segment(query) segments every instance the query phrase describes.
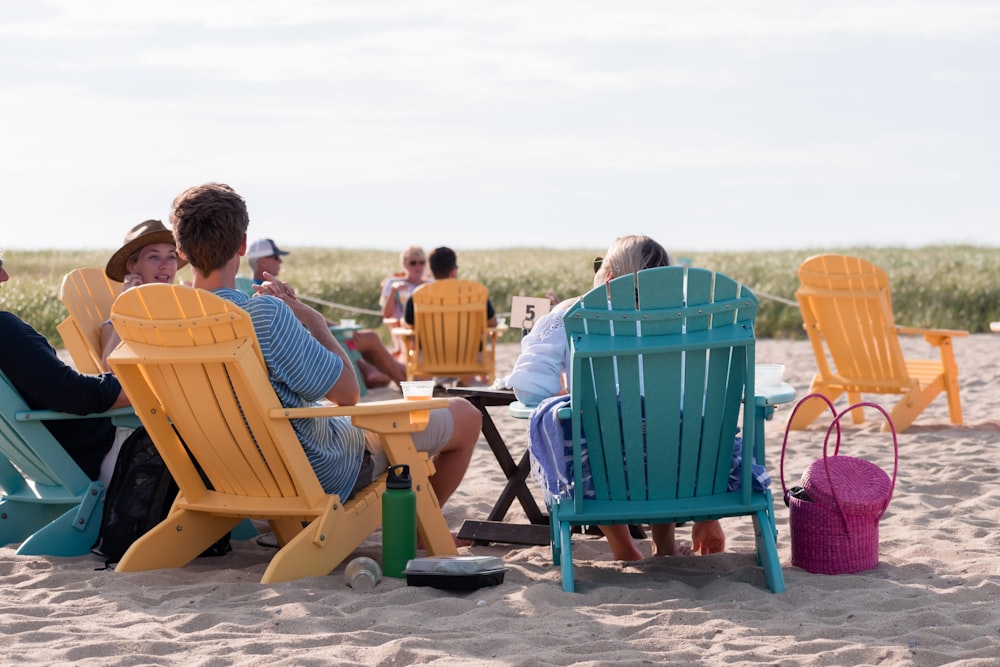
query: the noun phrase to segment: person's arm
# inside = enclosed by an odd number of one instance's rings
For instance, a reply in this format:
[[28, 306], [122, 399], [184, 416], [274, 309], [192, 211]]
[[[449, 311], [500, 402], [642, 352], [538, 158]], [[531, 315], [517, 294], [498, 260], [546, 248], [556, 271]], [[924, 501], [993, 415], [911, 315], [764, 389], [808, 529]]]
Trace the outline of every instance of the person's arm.
[[0, 340], [4, 341], [0, 348], [0, 367], [32, 409], [49, 409], [80, 415], [100, 412], [129, 404], [117, 379], [110, 373], [94, 376], [81, 374], [60, 360], [45, 338], [31, 327], [10, 313], [0, 313]]
[[108, 355], [117, 347], [121, 340], [110, 321], [106, 321], [101, 326], [100, 332], [101, 342], [101, 366], [104, 371], [110, 371], [110, 367], [107, 361]]
[[558, 308], [545, 315], [537, 321], [529, 334], [521, 340], [521, 352], [507, 381], [519, 401], [529, 406], [535, 406], [548, 397], [565, 393], [564, 375], [566, 370], [566, 359], [568, 355], [568, 345], [563, 324], [564, 308]]
[[487, 323], [489, 327], [497, 327], [497, 320], [494, 307], [490, 300], [488, 298], [487, 303]]
[[[269, 294], [278, 298], [287, 305], [298, 320], [319, 344], [339, 357], [346, 369], [352, 368], [352, 363], [347, 353], [330, 331], [328, 322], [321, 313], [298, 299], [293, 288], [288, 284], [277, 280], [270, 274], [265, 272], [265, 282], [254, 289], [260, 294]], [[354, 372], [342, 372], [326, 394], [326, 398], [339, 405], [355, 405], [360, 399], [360, 387]]]
[[408, 327], [412, 328], [415, 320], [414, 311], [413, 300], [412, 298], [407, 301], [404, 312], [404, 319], [401, 324]]

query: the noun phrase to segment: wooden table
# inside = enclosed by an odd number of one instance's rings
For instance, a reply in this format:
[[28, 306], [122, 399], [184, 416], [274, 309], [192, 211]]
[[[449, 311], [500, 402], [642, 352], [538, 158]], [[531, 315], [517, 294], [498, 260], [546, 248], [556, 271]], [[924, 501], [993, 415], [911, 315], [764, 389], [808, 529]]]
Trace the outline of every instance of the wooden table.
[[[481, 544], [496, 542], [530, 545], [550, 545], [550, 534], [548, 517], [538, 506], [526, 482], [530, 469], [530, 454], [526, 447], [520, 461], [516, 463], [495, 424], [487, 408], [509, 405], [516, 400], [512, 391], [470, 387], [453, 387], [447, 389], [447, 395], [464, 397], [478, 408], [483, 415], [482, 432], [486, 440], [505, 475], [507, 482], [485, 521], [469, 520], [465, 521], [458, 535], [461, 539], [469, 539]], [[516, 498], [520, 504], [530, 523], [526, 524], [509, 523], [502, 521]]]

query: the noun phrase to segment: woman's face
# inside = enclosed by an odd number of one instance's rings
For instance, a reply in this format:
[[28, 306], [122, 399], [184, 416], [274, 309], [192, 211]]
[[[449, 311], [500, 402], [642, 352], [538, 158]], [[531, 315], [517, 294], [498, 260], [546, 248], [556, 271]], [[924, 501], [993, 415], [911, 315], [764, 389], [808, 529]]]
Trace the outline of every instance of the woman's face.
[[144, 246], [139, 252], [138, 258], [127, 266], [128, 272], [138, 274], [142, 279], [142, 284], [160, 283], [173, 284], [177, 268], [177, 253], [174, 245], [167, 243], [158, 243]]
[[410, 283], [418, 283], [422, 281], [425, 270], [426, 262], [426, 258], [422, 255], [414, 255], [406, 258], [404, 264], [404, 268], [407, 273], [407, 278]]

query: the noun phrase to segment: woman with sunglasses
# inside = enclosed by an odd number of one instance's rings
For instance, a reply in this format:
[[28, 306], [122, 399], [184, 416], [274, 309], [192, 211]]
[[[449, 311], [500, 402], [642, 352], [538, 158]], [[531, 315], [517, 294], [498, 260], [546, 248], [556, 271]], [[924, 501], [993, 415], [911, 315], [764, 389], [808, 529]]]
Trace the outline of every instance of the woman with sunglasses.
[[[420, 246], [411, 246], [401, 251], [400, 260], [402, 271], [391, 274], [382, 282], [379, 303], [382, 308], [383, 321], [391, 328], [403, 321], [406, 305], [415, 289], [429, 280], [424, 278], [428, 258]], [[403, 341], [394, 336], [392, 354], [397, 361], [406, 364], [406, 347]]]
[[406, 303], [416, 288], [428, 281], [424, 278], [427, 260], [423, 249], [417, 246], [410, 246], [402, 251], [400, 257], [402, 271], [391, 274], [382, 282], [379, 302], [382, 309], [383, 319], [390, 320], [403, 320]]
[[[565, 311], [581, 297], [575, 297], [560, 303], [538, 321], [521, 343], [521, 352], [506, 383], [514, 392], [519, 401], [531, 407], [549, 397], [567, 393], [566, 372], [570, 363], [568, 342], [563, 322]], [[618, 238], [612, 243], [604, 257], [594, 260], [594, 287], [602, 285], [614, 278], [637, 272], [644, 269], [672, 265], [671, 257], [661, 244], [646, 236], [633, 235]], [[654, 557], [697, 552], [704, 554], [724, 551], [725, 537], [718, 520], [695, 522], [692, 529], [692, 548], [679, 547], [675, 541], [675, 524], [656, 524], [651, 526]], [[600, 528], [606, 537], [615, 560], [639, 560], [643, 557], [636, 547], [626, 525], [601, 525]]]

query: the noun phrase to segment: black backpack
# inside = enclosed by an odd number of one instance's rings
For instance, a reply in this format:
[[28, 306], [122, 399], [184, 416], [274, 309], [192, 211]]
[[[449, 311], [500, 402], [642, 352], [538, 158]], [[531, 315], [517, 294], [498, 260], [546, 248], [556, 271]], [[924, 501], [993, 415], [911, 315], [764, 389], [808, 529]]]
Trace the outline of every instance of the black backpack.
[[[106, 494], [99, 536], [92, 549], [93, 553], [106, 559], [107, 564], [118, 562], [133, 542], [166, 518], [179, 490], [145, 428], [141, 425], [122, 444]], [[204, 552], [200, 556], [221, 556], [231, 551], [230, 534], [226, 534]]]

